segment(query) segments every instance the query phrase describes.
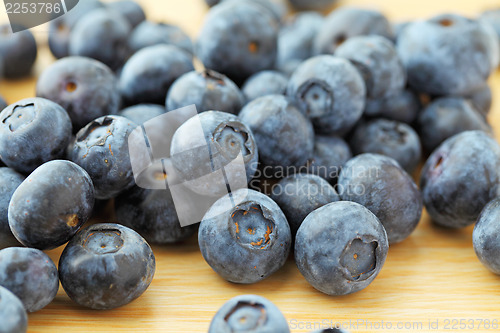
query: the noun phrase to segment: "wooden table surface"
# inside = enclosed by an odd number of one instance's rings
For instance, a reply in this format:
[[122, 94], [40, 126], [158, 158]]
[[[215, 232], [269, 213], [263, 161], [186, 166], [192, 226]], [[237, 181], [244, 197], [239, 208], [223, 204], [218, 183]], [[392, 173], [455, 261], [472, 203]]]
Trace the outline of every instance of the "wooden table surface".
[[[184, 244], [173, 246], [153, 246], [158, 266], [153, 282], [144, 295], [127, 306], [112, 311], [96, 311], [84, 309], [71, 301], [61, 288], [53, 302], [41, 311], [29, 315], [29, 332], [143, 331], [180, 332], [206, 332], [213, 315], [225, 301], [237, 295], [250, 293], [262, 295], [275, 303], [290, 322], [292, 332], [307, 332], [311, 328], [324, 328], [328, 324], [345, 323], [351, 332], [383, 331], [406, 332], [450, 331], [457, 320], [456, 331], [460, 326], [460, 320], [467, 320], [467, 324], [474, 324], [474, 331], [496, 331], [484, 324], [500, 320], [500, 277], [489, 272], [480, 264], [473, 251], [471, 237], [472, 227], [455, 231], [438, 228], [430, 223], [428, 215], [424, 213], [421, 223], [412, 236], [402, 243], [391, 247], [387, 261], [378, 278], [364, 291], [344, 297], [329, 297], [313, 289], [301, 275], [292, 260], [270, 278], [254, 285], [238, 285], [229, 283], [219, 278], [204, 261], [198, 249], [196, 237]], [[472, 16], [499, 3], [494, 0], [404, 0], [344, 0], [341, 4], [368, 6], [380, 9], [395, 21], [426, 17], [443, 12], [456, 12]], [[141, 0], [151, 20], [161, 20], [179, 25], [195, 38], [207, 8], [202, 0]], [[0, 93], [11, 103], [22, 98], [34, 96], [35, 78], [20, 81], [0, 82]], [[500, 100], [496, 97], [490, 121], [497, 130], [497, 138], [500, 138]], [[35, 72], [54, 61], [44, 45], [41, 49]], [[41, 45], [46, 44], [47, 26], [35, 28], [35, 33]], [[500, 89], [500, 73], [496, 73], [490, 80], [494, 93]], [[47, 252], [56, 264], [63, 248]], [[107, 222], [113, 222], [112, 212], [99, 218]], [[5, 22], [7, 18], [2, 10], [0, 21]]]

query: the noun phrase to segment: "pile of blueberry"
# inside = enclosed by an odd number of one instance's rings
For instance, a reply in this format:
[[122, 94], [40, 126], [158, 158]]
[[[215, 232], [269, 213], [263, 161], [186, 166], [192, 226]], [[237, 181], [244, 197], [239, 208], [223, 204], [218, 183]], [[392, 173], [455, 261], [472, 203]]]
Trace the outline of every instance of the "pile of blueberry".
[[[323, 17], [319, 12], [308, 11], [288, 15], [284, 4], [272, 0], [206, 0], [211, 7], [195, 44], [179, 27], [148, 21], [140, 5], [128, 0], [104, 3], [97, 0], [81, 1], [76, 9], [50, 23], [49, 48], [58, 60], [43, 71], [36, 84], [36, 96], [0, 106], [0, 333], [26, 331], [27, 312], [37, 311], [52, 302], [59, 288], [59, 280], [70, 298], [85, 308], [112, 309], [130, 303], [149, 287], [155, 271], [155, 258], [149, 244], [176, 244], [197, 233], [201, 255], [219, 276], [234, 283], [257, 283], [282, 268], [291, 252], [302, 275], [316, 289], [328, 295], [346, 295], [366, 288], [380, 273], [391, 245], [408, 239], [419, 223], [424, 205], [436, 225], [461, 229], [477, 222], [473, 236], [474, 249], [483, 264], [500, 275], [500, 150], [487, 119], [493, 95], [486, 81], [500, 64], [500, 10], [488, 11], [475, 20], [450, 13], [415, 22], [391, 24], [381, 12], [344, 6]], [[214, 201], [199, 224], [181, 227], [170, 189], [162, 189], [170, 175], [154, 160], [148, 174], [153, 190], [137, 186], [129, 153], [130, 135], [138, 126], [154, 123], [157, 116], [194, 104], [200, 114], [179, 123], [164, 155], [184, 185], [202, 200], [204, 197]], [[218, 310], [208, 332], [290, 332], [285, 318], [273, 304], [258, 295], [237, 296]], [[37, 56], [37, 44], [29, 30], [12, 34], [8, 25], [0, 26], [0, 73], [3, 78], [15, 79], [29, 74]], [[113, 200], [118, 223], [84, 224], [109, 200]], [[299, 10], [327, 10], [334, 0], [289, 0]], [[241, 185], [229, 189], [206, 175], [220, 171], [232, 185], [246, 179]], [[57, 267], [43, 251], [66, 245]], [[195, 128], [200, 123], [207, 149], [200, 149]], [[420, 188], [413, 178], [425, 156], [427, 160], [420, 175]], [[231, 168], [231, 162], [241, 156], [245, 169]], [[204, 70], [196, 71], [195, 57], [204, 65]]]

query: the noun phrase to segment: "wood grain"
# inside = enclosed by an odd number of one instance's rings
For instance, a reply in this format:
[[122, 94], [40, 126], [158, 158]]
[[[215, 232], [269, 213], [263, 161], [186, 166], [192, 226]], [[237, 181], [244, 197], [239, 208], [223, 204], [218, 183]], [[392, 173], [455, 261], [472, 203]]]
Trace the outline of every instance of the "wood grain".
[[[403, 243], [391, 247], [386, 264], [378, 278], [364, 291], [346, 297], [329, 297], [314, 290], [303, 278], [291, 259], [277, 274], [258, 284], [246, 286], [231, 284], [218, 277], [203, 260], [194, 237], [184, 245], [153, 247], [157, 262], [157, 271], [151, 287], [141, 298], [122, 308], [106, 312], [86, 310], [71, 302], [61, 288], [55, 300], [44, 309], [29, 316], [29, 332], [36, 332], [100, 332], [121, 331], [206, 332], [213, 315], [225, 301], [234, 296], [247, 293], [259, 294], [273, 301], [283, 312], [292, 325], [293, 332], [308, 332], [308, 323], [318, 328], [325, 323], [345, 323], [361, 321], [359, 326], [346, 327], [353, 332], [375, 332], [382, 322], [391, 325], [394, 332], [430, 331], [429, 322], [438, 320], [439, 329], [431, 331], [445, 331], [445, 320], [464, 319], [500, 320], [500, 277], [492, 274], [481, 265], [474, 254], [471, 240], [472, 226], [456, 232], [432, 226], [426, 213], [420, 225], [413, 235]], [[422, 18], [446, 11], [452, 11], [472, 16], [487, 8], [499, 5], [497, 0], [442, 0], [438, 1], [424, 0], [345, 0], [340, 4], [359, 5], [379, 8], [394, 20]], [[179, 25], [195, 38], [206, 10], [203, 0], [143, 0], [149, 18]], [[10, 102], [34, 95], [36, 78], [19, 81], [0, 82], [0, 93]], [[497, 130], [497, 139], [500, 132], [500, 101], [495, 99], [490, 121]], [[42, 47], [36, 72], [53, 61], [46, 47]], [[47, 26], [34, 29], [41, 44], [45, 44]], [[500, 89], [500, 74], [496, 73], [490, 80], [495, 93]], [[62, 248], [47, 252], [57, 264]], [[107, 223], [114, 220], [109, 211], [99, 218]], [[474, 332], [487, 331], [484, 325], [479, 328], [476, 320]], [[0, 21], [6, 21], [5, 13], [0, 13]], [[398, 330], [397, 323], [407, 325]]]

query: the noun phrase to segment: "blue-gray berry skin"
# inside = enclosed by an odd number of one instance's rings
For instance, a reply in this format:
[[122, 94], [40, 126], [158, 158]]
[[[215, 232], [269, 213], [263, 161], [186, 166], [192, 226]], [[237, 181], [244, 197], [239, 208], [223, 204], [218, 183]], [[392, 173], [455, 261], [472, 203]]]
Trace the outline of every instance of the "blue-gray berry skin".
[[[173, 199], [169, 189], [145, 189], [135, 186], [119, 195], [115, 200], [115, 211], [118, 222], [136, 231], [150, 243], [155, 244], [168, 244], [180, 242], [186, 239], [192, 235], [197, 231], [197, 227], [193, 225], [181, 227], [177, 214]], [[164, 174], [162, 169], [159, 168], [153, 172], [149, 180], [160, 185], [165, 185], [167, 175]]]
[[287, 168], [288, 167], [299, 167], [304, 166], [313, 153], [314, 143], [314, 131], [311, 122], [305, 117], [300, 112], [287, 97], [280, 95], [269, 95], [257, 99], [251, 102], [244, 107], [239, 115], [243, 123], [247, 125], [253, 133], [259, 150], [260, 161], [266, 166]]
[[289, 333], [290, 331], [287, 320], [276, 306], [271, 302], [263, 297], [255, 295], [240, 295], [226, 302], [218, 311], [213, 318], [208, 331], [210, 333], [254, 332], [265, 333]]
[[128, 46], [128, 37], [132, 29], [130, 23], [120, 14], [105, 8], [99, 8], [91, 11], [77, 22], [71, 33], [69, 44], [69, 55], [78, 56], [86, 56], [101, 61], [115, 71], [122, 66], [125, 62], [130, 53]]
[[306, 116], [310, 118], [318, 134], [341, 135], [349, 131], [362, 116], [366, 98], [366, 88], [362, 77], [356, 68], [348, 60], [328, 55], [312, 57], [300, 65], [290, 78], [287, 90], [287, 94]]
[[340, 172], [345, 163], [352, 158], [352, 153], [350, 147], [342, 138], [333, 136], [315, 136], [313, 157], [308, 162], [308, 173], [317, 175], [332, 183], [335, 183]]
[[191, 55], [185, 51], [173, 45], [159, 44], [141, 49], [128, 60], [122, 70], [119, 81], [119, 88], [126, 105], [131, 105], [145, 103], [163, 104], [168, 91], [173, 82], [182, 75], [194, 69]]
[[7, 107], [8, 105], [4, 98], [5, 97], [0, 96], [0, 111]]
[[44, 164], [31, 173], [15, 191], [9, 204], [8, 217], [10, 228], [15, 236], [23, 245], [43, 250], [55, 248], [67, 242], [91, 216], [94, 205], [94, 187], [91, 179], [87, 172], [75, 163], [64, 160], [55, 160]]
[[238, 84], [242, 83], [253, 74], [260, 71], [273, 68], [276, 60], [277, 48], [277, 38], [279, 27], [278, 21], [268, 10], [258, 3], [251, 1], [224, 1], [210, 10], [204, 21], [196, 46], [196, 54], [205, 67], [226, 75]]
[[229, 207], [229, 194], [223, 197], [214, 203], [212, 207], [208, 210], [200, 225], [198, 236], [198, 241], [202, 255], [211, 268], [223, 278], [231, 282], [246, 284], [256, 283], [266, 278], [274, 273], [284, 265], [289, 253], [292, 239], [290, 228], [285, 216], [277, 204], [266, 195], [252, 190], [241, 189], [232, 193], [233, 198], [243, 199], [235, 206]]
[[[286, 2], [279, 0], [251, 0], [251, 2], [258, 4], [266, 10], [276, 19], [279, 24], [281, 24], [290, 12]], [[235, 0], [239, 3], [241, 0]], [[220, 0], [223, 1], [229, 1], [227, 0]], [[233, 0], [230, 1], [235, 1]]]
[[344, 167], [340, 175], [337, 188], [342, 200], [351, 201], [361, 204], [374, 213], [385, 227], [390, 244], [401, 242], [407, 238], [416, 228], [420, 220], [423, 207], [422, 195], [413, 180], [400, 166], [395, 160], [385, 156], [374, 154], [362, 154], [350, 160]]
[[53, 262], [46, 254], [39, 250], [31, 248], [13, 247], [0, 250], [0, 285], [6, 288], [19, 298], [23, 304], [27, 312], [35, 312], [43, 308], [51, 302], [55, 297], [59, 288], [59, 281], [57, 268]]
[[[226, 182], [221, 182], [221, 170], [224, 170], [224, 179], [235, 186], [246, 187], [247, 183], [252, 179], [256, 171], [259, 154], [257, 143], [250, 128], [243, 123], [237, 116], [225, 112], [215, 111], [208, 111], [191, 118], [178, 128], [173, 137], [170, 150], [173, 166], [183, 180], [190, 183], [185, 184], [189, 189], [198, 194], [219, 197], [227, 193]], [[201, 124], [204, 133], [199, 133]], [[242, 158], [238, 159], [239, 154]]]
[[422, 154], [422, 149], [419, 137], [415, 130], [407, 124], [395, 121], [384, 119], [375, 119], [365, 122], [361, 122], [356, 128], [351, 138], [350, 143], [352, 150], [355, 155], [366, 153], [371, 153], [384, 155], [395, 159], [401, 166], [405, 170], [410, 174], [416, 169], [420, 162]]
[[295, 237], [298, 229], [306, 216], [314, 210], [332, 202], [339, 201], [340, 197], [332, 186], [325, 180], [319, 176], [307, 174], [297, 174], [286, 177], [273, 187], [271, 197], [280, 207], [285, 215], [290, 226], [292, 237]]
[[111, 309], [126, 305], [142, 295], [151, 284], [155, 271], [155, 258], [149, 245], [140, 235], [131, 229], [117, 224], [107, 223], [92, 225], [82, 230], [68, 243], [59, 260], [59, 274], [62, 286], [71, 299], [82, 306], [94, 309]]
[[188, 35], [180, 28], [174, 25], [163, 23], [157, 23], [149, 21], [144, 21], [137, 26], [132, 32], [128, 41], [130, 49], [134, 53], [143, 48], [159, 44], [167, 44], [176, 46], [191, 54], [194, 53], [193, 43]]
[[500, 8], [495, 8], [497, 9], [492, 9], [484, 11], [479, 17], [478, 20], [483, 23], [488, 24], [490, 24], [494, 29], [498, 37], [498, 38], [500, 42]]
[[71, 160], [71, 156], [76, 140], [76, 136], [74, 135], [72, 135], [68, 144], [66, 148], [65, 157], [64, 159]]
[[245, 102], [244, 96], [236, 84], [226, 76], [212, 70], [207, 69], [201, 72], [195, 71], [189, 72], [181, 76], [173, 83], [166, 96], [166, 109], [170, 111], [194, 104], [198, 112], [202, 112], [210, 110], [216, 110], [234, 114], [238, 114]]
[[43, 98], [27, 98], [10, 105], [0, 113], [0, 158], [6, 165], [20, 172], [25, 173], [31, 172], [40, 165], [48, 161], [63, 157], [67, 146], [71, 138], [72, 127], [70, 118], [65, 110], [59, 105], [53, 102]]
[[[257, 4], [267, 11], [278, 21], [282, 21], [287, 14], [288, 10], [286, 4], [279, 0], [251, 0], [251, 2]], [[205, 0], [206, 3], [211, 7], [228, 0]], [[242, 0], [236, 0], [237, 3]], [[232, 0], [230, 1], [236, 1]]]
[[116, 0], [106, 4], [107, 8], [114, 12], [115, 12], [121, 15], [128, 21], [132, 28], [136, 27], [138, 25], [146, 19], [146, 16], [140, 4], [135, 1], [129, 0]]
[[473, 237], [473, 244], [475, 252], [481, 263], [494, 273], [500, 275], [500, 197], [488, 203], [482, 211], [474, 228]]
[[406, 27], [410, 25], [411, 21], [402, 21], [404, 22], [400, 22], [392, 23], [393, 36], [393, 40], [394, 44], [397, 44], [399, 37]]
[[25, 177], [12, 169], [5, 167], [0, 167], [0, 249], [6, 247], [11, 246], [15, 244], [19, 244], [13, 235], [10, 228], [8, 220], [8, 207], [13, 194], [19, 185], [24, 181]]
[[0, 333], [23, 333], [27, 331], [28, 321], [27, 314], [22, 302], [14, 294], [4, 287], [0, 286], [0, 321], [2, 324], [0, 327]]
[[305, 60], [313, 56], [313, 46], [314, 40], [320, 29], [324, 21], [324, 17], [320, 14], [316, 12], [301, 12], [285, 19], [279, 33], [278, 40], [278, 52], [276, 64], [276, 68], [289, 75]]
[[390, 39], [393, 35], [391, 25], [385, 16], [381, 13], [377, 11], [346, 6], [333, 11], [326, 19], [324, 24], [317, 36], [314, 43], [314, 54], [333, 54], [338, 46], [351, 37], [363, 35], [379, 35]]
[[368, 98], [385, 98], [396, 94], [403, 90], [406, 83], [406, 73], [402, 63], [392, 42], [388, 39], [384, 37], [373, 35], [375, 36], [356, 36], [349, 39], [337, 48], [335, 52], [336, 56], [348, 59], [360, 72], [364, 79]]
[[270, 95], [285, 95], [287, 87], [288, 82], [288, 78], [283, 74], [276, 71], [267, 70], [255, 74], [250, 77], [245, 83], [242, 88], [242, 92], [245, 97], [247, 102], [251, 101], [263, 96]]
[[48, 44], [51, 51], [55, 58], [60, 59], [69, 55], [69, 47], [71, 32], [78, 21], [91, 11], [95, 9], [104, 7], [104, 4], [98, 0], [86, 0], [84, 1], [80, 1], [77, 7], [49, 22]]
[[418, 127], [422, 143], [426, 151], [431, 152], [439, 146], [442, 142], [451, 137], [462, 132], [472, 130], [481, 130], [490, 133], [491, 129], [486, 120], [476, 109], [471, 102], [462, 98], [448, 97], [446, 98], [440, 98], [435, 100], [425, 108], [418, 118]]
[[468, 131], [456, 135], [443, 142], [431, 155], [424, 166], [421, 176], [421, 188], [426, 209], [435, 223], [442, 226], [452, 228], [461, 228], [475, 223], [481, 211], [487, 203], [500, 195], [500, 147], [496, 141], [483, 131]]
[[399, 37], [397, 45], [398, 52], [407, 71], [409, 85], [417, 91], [435, 95], [459, 95], [469, 93], [482, 86], [497, 66], [499, 61], [499, 43], [491, 27], [461, 16], [453, 14], [444, 14], [425, 21], [416, 21], [407, 26]]
[[466, 95], [464, 97], [471, 102], [478, 111], [486, 118], [491, 111], [492, 103], [492, 97], [493, 99], [491, 88], [486, 81], [481, 87]]
[[154, 104], [136, 104], [138, 105], [131, 106], [124, 109], [119, 112], [118, 115], [126, 118], [132, 121], [137, 125], [141, 125], [150, 120], [165, 113], [166, 109], [163, 106]]
[[31, 31], [29, 30], [25, 30], [14, 33], [12, 31], [11, 24], [0, 25], [0, 78], [15, 79], [25, 77], [30, 75], [38, 54], [36, 41]]
[[94, 184], [95, 190], [95, 195], [97, 199], [109, 199], [114, 197], [124, 190], [129, 188], [135, 184], [131, 164], [128, 146], [128, 135], [135, 129], [137, 125], [127, 118], [119, 116], [103, 116], [91, 122], [77, 133], [74, 146], [70, 156], [72, 161], [79, 165], [88, 172]]
[[293, 7], [294, 7], [298, 10], [316, 10], [320, 11], [325, 10], [332, 7], [332, 5], [338, 0], [289, 0]]
[[376, 216], [366, 208], [357, 203], [346, 201], [340, 201], [331, 203], [315, 210], [306, 217], [298, 231], [295, 241], [295, 259], [300, 272], [313, 287], [322, 292], [329, 295], [345, 295], [360, 291], [368, 286], [374, 280], [381, 270], [385, 262], [389, 247], [386, 231]]
[[343, 329], [333, 328], [327, 328], [329, 329], [325, 329], [312, 332], [313, 333], [349, 333], [349, 331]]
[[38, 79], [36, 88], [38, 97], [46, 98], [60, 105], [66, 110], [72, 121], [74, 133], [93, 120], [104, 115], [115, 114], [119, 111], [121, 97], [118, 88], [117, 81], [112, 71], [107, 66], [100, 62], [86, 57], [67, 57], [57, 61], [45, 69]]
[[364, 115], [368, 117], [375, 117], [388, 119], [411, 124], [415, 121], [422, 107], [418, 95], [414, 92], [408, 89], [406, 89], [388, 97], [376, 99], [367, 99], [365, 108]]
[[210, 7], [211, 7], [219, 3], [220, 3], [221, 0], [205, 0], [206, 4]]

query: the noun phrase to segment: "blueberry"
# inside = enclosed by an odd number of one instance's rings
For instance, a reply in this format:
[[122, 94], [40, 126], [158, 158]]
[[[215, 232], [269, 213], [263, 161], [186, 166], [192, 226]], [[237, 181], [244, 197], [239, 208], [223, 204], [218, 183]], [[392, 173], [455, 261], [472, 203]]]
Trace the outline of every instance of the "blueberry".
[[12, 234], [11, 230], [9, 226], [8, 215], [8, 209], [10, 201], [14, 192], [20, 184], [24, 181], [25, 177], [12, 169], [5, 167], [0, 167], [0, 249], [6, 247], [16, 244], [19, 244]]
[[134, 182], [128, 147], [128, 135], [133, 131], [136, 126], [133, 122], [126, 118], [119, 116], [104, 116], [93, 121], [79, 131], [76, 136], [76, 141], [71, 156], [71, 160], [85, 169], [89, 174], [92, 179], [95, 189], [95, 197], [98, 199], [109, 199], [114, 197], [124, 190], [133, 186]]
[[[198, 239], [201, 252], [204, 258], [216, 273], [230, 282], [248, 284], [259, 282], [271, 275], [284, 265], [290, 251], [291, 237], [290, 228], [285, 216], [276, 203], [266, 195], [252, 190], [241, 189], [225, 196], [218, 200], [207, 212], [200, 225]], [[232, 205], [233, 200], [239, 203]]]
[[363, 35], [379, 35], [390, 39], [393, 35], [391, 25], [385, 16], [381, 13], [377, 11], [352, 7], [342, 7], [332, 12], [327, 18], [323, 26], [317, 36], [314, 43], [314, 50], [315, 54], [333, 54], [338, 46], [351, 37]]
[[263, 96], [270, 95], [285, 95], [288, 82], [287, 77], [283, 74], [276, 71], [267, 70], [255, 74], [248, 78], [242, 88], [242, 91], [247, 101], [251, 101]]
[[316, 136], [314, 143], [314, 150], [312, 158], [308, 162], [308, 173], [317, 175], [325, 179], [330, 182], [335, 183], [339, 174], [341, 169], [348, 160], [352, 158], [352, 153], [348, 144], [340, 137], [320, 136]]
[[289, 9], [286, 3], [286, 2], [279, 0], [253, 0], [252, 2], [259, 4], [263, 7], [268, 10], [270, 14], [272, 14], [279, 24], [281, 24], [290, 13]]
[[124, 66], [119, 79], [119, 87], [124, 100], [127, 105], [131, 105], [143, 103], [163, 104], [168, 91], [173, 82], [182, 75], [193, 70], [194, 70], [192, 58], [187, 52], [175, 46], [171, 45], [160, 44], [141, 49], [130, 58]]
[[29, 76], [37, 57], [37, 45], [34, 37], [30, 30], [24, 30], [13, 34], [10, 24], [4, 24], [0, 26], [0, 78], [16, 79]]
[[69, 45], [69, 54], [76, 56], [84, 56], [96, 59], [102, 62], [114, 70], [118, 69], [122, 66], [129, 55], [128, 42], [128, 37], [131, 31], [131, 27], [128, 21], [121, 15], [104, 8], [99, 8], [91, 11], [77, 22], [71, 33]]
[[271, 198], [279, 205], [286, 217], [294, 238], [301, 224], [307, 215], [318, 208], [332, 202], [339, 201], [340, 197], [335, 190], [327, 181], [316, 175], [302, 174], [297, 174], [286, 177], [273, 187]]
[[226, 75], [238, 84], [240, 84], [254, 73], [271, 68], [275, 65], [277, 49], [278, 22], [267, 9], [252, 1], [225, 1], [210, 10], [204, 21], [196, 47], [196, 54], [205, 67]]
[[0, 111], [7, 107], [8, 105], [4, 98], [1, 95], [0, 97]]
[[425, 207], [435, 223], [442, 226], [453, 228], [460, 228], [473, 224], [477, 219], [481, 211], [487, 203], [500, 195], [500, 147], [494, 139], [484, 132], [480, 131], [467, 131], [456, 135], [446, 140], [431, 154], [422, 171], [421, 180], [421, 186]]
[[149, 21], [144, 21], [135, 28], [129, 38], [129, 46], [132, 52], [134, 53], [143, 48], [159, 44], [170, 44], [178, 47], [192, 54], [194, 53], [193, 44], [189, 36], [180, 28], [176, 26], [164, 23], [156, 23]]
[[138, 104], [124, 109], [119, 112], [118, 115], [126, 118], [132, 121], [138, 125], [142, 125], [146, 122], [152, 119], [165, 113], [166, 111], [164, 107], [160, 105], [152, 104]]
[[216, 110], [236, 114], [240, 111], [244, 103], [244, 97], [242, 93], [235, 83], [225, 76], [212, 70], [205, 70], [202, 72], [192, 71], [183, 75], [173, 83], [166, 97], [166, 107], [168, 111], [174, 110], [194, 104], [198, 112], [202, 112], [210, 110]]
[[388, 156], [396, 160], [401, 166], [405, 170], [410, 174], [416, 169], [420, 162], [422, 154], [422, 150], [420, 140], [418, 135], [413, 128], [404, 123], [385, 119], [375, 119], [367, 122], [361, 122], [356, 128], [350, 141], [350, 145], [354, 154], [371, 153]]
[[155, 258], [149, 244], [138, 234], [129, 228], [116, 224], [107, 223], [89, 226], [80, 232], [68, 243], [59, 260], [59, 274], [62, 286], [69, 297], [79, 305], [94, 309], [111, 309], [126, 305], [143, 294], [151, 283], [155, 272]]
[[341, 201], [331, 203], [315, 210], [306, 217], [298, 231], [295, 241], [295, 259], [300, 272], [313, 287], [322, 292], [329, 295], [344, 295], [353, 293], [364, 289], [376, 278], [385, 262], [389, 247], [386, 231], [376, 216], [366, 208], [354, 202]]
[[312, 332], [313, 333], [350, 333], [347, 330], [334, 328], [326, 328], [328, 329], [324, 329]]
[[104, 7], [104, 4], [98, 0], [84, 0], [86, 1], [81, 1], [70, 11], [49, 22], [48, 44], [53, 56], [59, 59], [69, 55], [69, 45], [71, 32], [78, 21], [88, 13], [95, 9]]
[[486, 81], [482, 86], [469, 94], [464, 96], [465, 98], [469, 100], [480, 113], [486, 118], [490, 112], [492, 105], [492, 92], [490, 87]]
[[[171, 193], [168, 189], [144, 189], [135, 186], [119, 195], [115, 200], [115, 211], [118, 222], [136, 231], [150, 243], [159, 244], [167, 244], [179, 242], [185, 240], [196, 232], [196, 226], [191, 226], [181, 227]], [[165, 184], [167, 176], [161, 168], [156, 168], [153, 172], [149, 180], [154, 182], [161, 186]]]
[[493, 9], [487, 10], [482, 13], [481, 14], [478, 19], [481, 23], [491, 25], [494, 29], [500, 41], [500, 8], [496, 8], [498, 9]]
[[53, 262], [46, 254], [39, 250], [30, 248], [10, 247], [0, 251], [0, 286], [3, 286], [19, 298], [23, 304], [27, 312], [35, 312], [43, 308], [51, 302], [55, 297], [59, 288], [59, 281], [57, 268]]
[[500, 197], [488, 203], [482, 211], [474, 228], [473, 237], [473, 245], [476, 254], [482, 263], [491, 271], [496, 274], [500, 274], [500, 228], [499, 224], [500, 218]]
[[71, 157], [74, 146], [76, 141], [76, 136], [72, 134], [69, 142], [66, 148], [65, 154], [65, 158], [63, 159], [70, 160], [71, 160]]
[[290, 0], [290, 2], [296, 9], [301, 10], [319, 10], [317, 11], [325, 10], [331, 7], [337, 0]]
[[402, 21], [404, 22], [400, 22], [392, 23], [393, 37], [394, 44], [397, 44], [399, 37], [402, 33], [406, 27], [410, 25], [411, 21]]
[[399, 165], [395, 160], [381, 155], [373, 154], [362, 154], [350, 160], [341, 171], [338, 182], [338, 190], [342, 200], [352, 201], [363, 205], [376, 215], [385, 228], [391, 244], [400, 242], [407, 238], [416, 228], [420, 220], [423, 207], [422, 196], [413, 180]]
[[67, 57], [56, 62], [44, 70], [40, 76], [37, 83], [37, 96], [49, 99], [59, 104], [68, 112], [73, 124], [73, 129], [75, 132], [93, 120], [104, 115], [115, 114], [118, 112], [120, 105], [120, 96], [117, 85], [117, 81], [112, 72], [107, 66], [100, 62], [89, 58], [81, 57]]
[[[8, 211], [8, 218], [10, 227], [14, 235], [23, 245], [43, 250], [57, 247], [67, 242], [91, 216], [94, 203], [94, 188], [89, 175], [79, 166], [69, 161], [56, 160], [45, 163], [30, 174], [16, 190], [11, 199]], [[46, 199], [50, 197], [50, 202]]]
[[[228, 191], [226, 183], [219, 180], [224, 176], [228, 183], [240, 188], [245, 187], [255, 174], [259, 155], [256, 142], [250, 129], [236, 116], [228, 113], [217, 111], [207, 111], [191, 118], [178, 128], [173, 137], [170, 149], [173, 167], [185, 181], [190, 181], [185, 185], [197, 194], [219, 197]], [[237, 158], [240, 153], [242, 157], [242, 164], [230, 165]]]
[[408, 84], [417, 91], [437, 95], [456, 95], [467, 94], [482, 86], [499, 63], [499, 44], [491, 27], [455, 14], [444, 14], [425, 21], [414, 22], [404, 29], [398, 40], [397, 47], [399, 54], [408, 73]]
[[368, 117], [377, 117], [412, 124], [416, 119], [422, 107], [418, 95], [414, 92], [408, 89], [407, 89], [384, 98], [374, 99], [367, 99], [364, 114]]
[[287, 90], [288, 95], [313, 122], [317, 133], [330, 135], [345, 134], [361, 118], [365, 104], [366, 94], [366, 89], [361, 75], [348, 60], [327, 55], [311, 58], [300, 65], [290, 78]]
[[59, 158], [64, 156], [66, 148], [71, 138], [72, 127], [70, 119], [65, 110], [57, 104], [44, 98], [27, 98], [12, 104], [0, 112], [0, 157], [6, 165], [22, 173], [28, 173], [32, 171], [37, 167], [47, 161]]
[[12, 293], [7, 289], [0, 286], [0, 322], [2, 322], [2, 327], [0, 327], [0, 333], [23, 333], [27, 331], [28, 321], [27, 314], [21, 301]]
[[396, 94], [402, 91], [406, 83], [406, 73], [402, 63], [392, 42], [386, 38], [374, 35], [376, 36], [354, 36], [335, 49], [335, 55], [350, 60], [360, 72], [364, 79], [367, 90], [367, 96], [370, 98], [385, 98]]
[[255, 295], [240, 295], [226, 302], [218, 311], [213, 318], [208, 331], [210, 333], [248, 332], [271, 333], [290, 333], [287, 320], [276, 306], [271, 302], [265, 298]]
[[314, 40], [320, 29], [324, 21], [324, 17], [320, 14], [315, 12], [301, 12], [293, 15], [285, 20], [279, 32], [278, 41], [278, 52], [276, 66], [280, 71], [290, 74], [296, 69], [301, 62], [313, 56], [313, 46]]
[[[276, 20], [280, 21], [287, 15], [287, 10], [286, 6], [282, 1], [278, 0], [252, 0], [253, 3], [257, 4], [274, 16]], [[228, 0], [205, 0], [206, 3], [211, 7]], [[236, 0], [237, 3], [240, 0]]]
[[440, 98], [435, 100], [425, 108], [418, 118], [418, 126], [422, 143], [424, 147], [429, 153], [433, 151], [445, 140], [459, 133], [470, 130], [481, 130], [487, 132], [491, 132], [491, 128], [483, 117], [470, 102], [462, 98], [447, 97], [449, 98]]
[[302, 115], [289, 99], [281, 95], [269, 95], [257, 99], [251, 102], [244, 107], [239, 115], [243, 123], [247, 125], [253, 133], [259, 150], [260, 161], [267, 166], [279, 168], [298, 167], [304, 166], [309, 158], [312, 156], [314, 144], [314, 133], [313, 128], [309, 120]]
[[125, 17], [130, 24], [132, 28], [136, 27], [142, 22], [146, 20], [145, 14], [140, 4], [135, 1], [127, 0], [120, 0], [116, 1], [113, 1], [107, 4], [107, 7], [110, 11], [118, 13]]

